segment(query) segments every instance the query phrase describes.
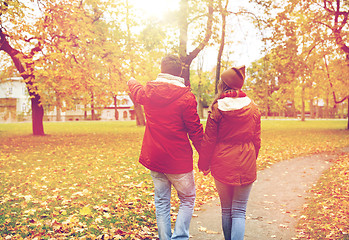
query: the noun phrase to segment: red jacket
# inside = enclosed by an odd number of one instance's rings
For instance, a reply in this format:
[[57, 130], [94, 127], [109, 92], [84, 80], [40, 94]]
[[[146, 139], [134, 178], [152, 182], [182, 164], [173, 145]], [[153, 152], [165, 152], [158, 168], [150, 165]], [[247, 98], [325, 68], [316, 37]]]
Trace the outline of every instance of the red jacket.
[[[186, 173], [193, 170], [193, 153], [191, 145], [188, 138], [188, 134], [197, 152], [200, 148], [203, 135], [203, 128], [197, 113], [197, 103], [195, 97], [188, 87], [182, 86], [177, 86], [173, 84], [159, 81], [151, 81], [147, 83], [145, 87], [134, 80], [131, 80], [127, 83], [136, 103], [143, 104], [146, 118], [146, 125], [139, 162], [152, 171], [174, 174]], [[176, 77], [169, 75], [171, 79]], [[168, 80], [170, 82], [176, 80]]]
[[211, 169], [212, 176], [219, 181], [231, 185], [243, 185], [251, 183], [256, 180], [256, 161], [261, 144], [261, 140], [260, 136], [261, 132], [261, 115], [256, 105], [247, 97], [243, 98], [222, 98], [220, 103], [215, 103], [212, 108], [212, 112], [209, 115], [207, 122], [199, 160], [199, 170], [206, 170]]

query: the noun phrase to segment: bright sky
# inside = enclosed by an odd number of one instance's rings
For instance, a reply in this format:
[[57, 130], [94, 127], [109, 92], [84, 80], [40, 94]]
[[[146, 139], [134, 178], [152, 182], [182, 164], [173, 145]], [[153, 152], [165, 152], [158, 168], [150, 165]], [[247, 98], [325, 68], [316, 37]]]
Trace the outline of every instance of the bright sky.
[[[234, 61], [236, 65], [247, 65], [261, 57], [262, 44], [260, 40], [261, 38], [261, 33], [254, 27], [250, 21], [243, 17], [236, 17], [234, 14], [229, 17], [229, 24], [227, 29], [229, 40], [233, 40], [234, 44], [230, 47], [226, 45], [225, 52], [232, 52], [229, 59]], [[179, 9], [179, 4], [180, 0], [129, 0], [129, 4], [135, 7], [141, 15], [140, 18], [154, 17], [161, 19], [165, 14], [169, 10]], [[218, 47], [212, 47], [208, 48], [205, 48], [204, 55], [204, 69], [209, 70], [216, 65], [218, 51]], [[233, 12], [237, 12], [242, 7], [252, 11], [249, 3], [245, 0], [229, 0], [229, 9]]]
[[129, 0], [129, 4], [140, 10], [141, 12], [145, 14], [145, 17], [155, 17], [159, 19], [163, 17], [164, 12], [169, 11], [167, 10], [178, 9], [179, 7], [179, 0]]
[[[261, 34], [246, 17], [241, 16], [237, 18], [234, 14], [229, 17], [229, 24], [226, 31], [230, 31], [229, 36], [229, 40], [233, 40], [233, 46], [225, 48], [225, 52], [230, 51], [234, 53], [228, 57], [237, 65], [247, 65], [261, 57], [262, 44], [260, 40], [261, 38]], [[129, 0], [129, 4], [132, 5], [144, 15], [143, 17], [154, 17], [161, 19], [166, 11], [174, 9], [178, 9], [180, 0]], [[218, 47], [210, 48], [206, 48], [204, 53], [204, 69], [209, 70], [216, 65], [218, 51]], [[243, 7], [248, 10], [253, 11], [250, 4], [245, 0], [230, 0], [229, 9], [233, 12], [238, 12], [241, 7]]]

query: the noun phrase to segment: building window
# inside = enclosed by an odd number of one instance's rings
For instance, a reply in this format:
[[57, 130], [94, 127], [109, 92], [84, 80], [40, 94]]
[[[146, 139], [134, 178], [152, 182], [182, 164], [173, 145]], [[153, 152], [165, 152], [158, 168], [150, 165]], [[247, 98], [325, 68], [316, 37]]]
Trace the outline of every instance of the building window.
[[14, 88], [10, 87], [8, 89], [8, 94], [11, 95], [13, 94], [13, 89]]
[[24, 112], [28, 111], [27, 110], [26, 107], [26, 103], [22, 103], [22, 107], [21, 111]]

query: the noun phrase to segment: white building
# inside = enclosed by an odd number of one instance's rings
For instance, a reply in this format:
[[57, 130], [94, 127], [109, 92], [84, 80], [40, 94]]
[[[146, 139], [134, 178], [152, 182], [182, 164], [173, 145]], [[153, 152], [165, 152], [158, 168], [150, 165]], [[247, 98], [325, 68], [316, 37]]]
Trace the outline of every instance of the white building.
[[21, 121], [25, 120], [29, 120], [31, 115], [31, 107], [30, 98], [27, 90], [26, 85], [21, 77], [13, 77], [0, 81], [0, 121], [3, 122]]
[[[0, 81], [0, 122], [12, 122], [30, 120], [31, 118], [31, 104], [29, 94], [25, 83], [21, 77], [14, 77]], [[99, 119], [104, 120], [133, 120], [135, 119], [134, 115], [133, 104], [130, 98], [126, 92], [120, 92], [116, 99], [117, 105], [115, 109], [114, 103], [104, 108], [96, 108], [95, 112], [99, 114]], [[73, 121], [91, 119], [90, 112], [85, 111], [85, 106], [77, 104], [75, 109], [64, 111], [66, 112], [59, 112], [56, 108], [52, 111], [45, 111], [44, 121]]]
[[115, 108], [114, 104], [112, 104], [104, 108], [101, 112], [101, 120], [123, 120], [121, 121], [130, 120], [134, 120], [135, 118], [134, 116], [133, 103], [129, 96], [126, 92], [118, 92], [118, 94], [116, 98], [117, 107], [115, 113]]

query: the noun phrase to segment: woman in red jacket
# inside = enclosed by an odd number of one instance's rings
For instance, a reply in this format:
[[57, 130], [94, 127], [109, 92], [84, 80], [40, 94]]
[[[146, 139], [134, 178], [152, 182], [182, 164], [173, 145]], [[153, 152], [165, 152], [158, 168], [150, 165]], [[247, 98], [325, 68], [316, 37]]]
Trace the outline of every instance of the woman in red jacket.
[[253, 183], [256, 179], [256, 160], [258, 156], [261, 141], [260, 137], [261, 129], [260, 119], [261, 115], [255, 103], [241, 91], [245, 77], [245, 66], [237, 68], [232, 68], [227, 70], [222, 73], [218, 86], [218, 94], [211, 106], [211, 111], [208, 117], [199, 160], [199, 168], [206, 175], [211, 171], [212, 176], [214, 177], [217, 190], [220, 198], [222, 214], [222, 226], [225, 239], [237, 240], [244, 238], [246, 208], [249, 195]]

